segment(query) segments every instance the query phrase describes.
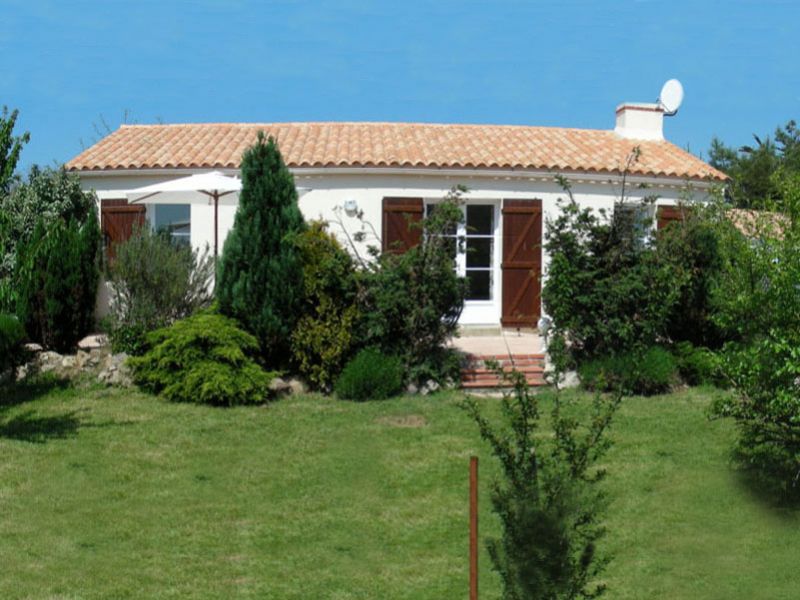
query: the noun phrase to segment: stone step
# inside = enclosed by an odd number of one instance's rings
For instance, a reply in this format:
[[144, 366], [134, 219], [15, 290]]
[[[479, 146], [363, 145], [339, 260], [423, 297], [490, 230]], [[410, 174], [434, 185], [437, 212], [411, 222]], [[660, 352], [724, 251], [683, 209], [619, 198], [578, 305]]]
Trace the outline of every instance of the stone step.
[[512, 385], [494, 370], [486, 367], [486, 361], [490, 360], [496, 362], [498, 367], [504, 372], [508, 373], [515, 369], [523, 375], [529, 386], [541, 386], [547, 384], [544, 380], [545, 357], [541, 354], [509, 355], [505, 354], [501, 355], [471, 355], [467, 366], [462, 370], [461, 379], [462, 387], [468, 389], [509, 389]]

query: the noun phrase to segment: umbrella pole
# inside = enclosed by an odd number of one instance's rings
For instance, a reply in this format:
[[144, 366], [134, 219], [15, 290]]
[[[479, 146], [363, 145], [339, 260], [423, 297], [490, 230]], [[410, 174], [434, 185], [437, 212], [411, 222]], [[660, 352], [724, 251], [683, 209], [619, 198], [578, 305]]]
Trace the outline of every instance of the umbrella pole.
[[215, 191], [213, 196], [214, 200], [214, 257], [216, 261], [218, 254], [218, 201], [219, 197], [218, 192]]

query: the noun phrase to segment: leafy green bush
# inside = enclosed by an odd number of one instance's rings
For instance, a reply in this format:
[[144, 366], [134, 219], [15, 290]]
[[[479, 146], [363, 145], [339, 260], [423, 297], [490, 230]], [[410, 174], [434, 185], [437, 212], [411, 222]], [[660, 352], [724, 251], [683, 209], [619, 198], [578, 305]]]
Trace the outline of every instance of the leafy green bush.
[[294, 180], [284, 162], [273, 138], [266, 139], [260, 132], [256, 143], [243, 154], [241, 168], [243, 185], [233, 227], [226, 239], [219, 267], [216, 292], [221, 313], [236, 319], [259, 340], [265, 361], [270, 364], [285, 362], [290, 355], [291, 334], [299, 317], [303, 294], [302, 267], [294, 237], [306, 228], [299, 208]]
[[677, 368], [682, 380], [689, 385], [711, 385], [724, 386], [724, 380], [722, 376], [720, 361], [716, 354], [707, 348], [693, 346], [690, 342], [678, 342], [673, 349], [673, 353], [676, 359]]
[[254, 361], [260, 349], [256, 338], [240, 329], [234, 320], [207, 311], [176, 322], [170, 326], [151, 333], [146, 337], [150, 349], [141, 356], [129, 358], [135, 382], [145, 389], [161, 395], [170, 401], [201, 403], [224, 406], [261, 403], [268, 399], [269, 385], [275, 374], [264, 370]]
[[618, 389], [630, 394], [649, 395], [667, 392], [675, 381], [677, 369], [676, 361], [670, 352], [656, 345], [641, 353], [635, 352], [612, 355], [587, 361], [578, 368], [582, 384], [589, 389], [597, 389], [603, 391], [612, 391]]
[[542, 295], [545, 311], [552, 319], [549, 349], [554, 362], [565, 369], [590, 359], [647, 348], [659, 342], [664, 336], [681, 288], [679, 276], [670, 264], [660, 259], [653, 247], [641, 238], [640, 226], [624, 211], [614, 211], [613, 215], [580, 208], [572, 197], [568, 185], [564, 184], [570, 196], [568, 202], [561, 204], [560, 216], [547, 222], [545, 247], [552, 258]]
[[359, 275], [362, 289], [359, 339], [363, 347], [375, 346], [387, 354], [401, 357], [410, 378], [420, 384], [431, 378], [442, 384], [453, 377], [453, 362], [445, 350], [448, 340], [456, 334], [467, 288], [466, 280], [456, 274], [452, 237], [447, 236], [463, 218], [460, 196], [461, 188], [455, 188], [420, 225], [425, 233], [420, 244], [401, 254], [383, 253], [374, 264]]
[[27, 357], [23, 347], [25, 339], [25, 331], [23, 326], [15, 316], [7, 314], [0, 313], [0, 378], [6, 371], [16, 369], [17, 366], [24, 363]]
[[30, 338], [48, 348], [63, 352], [73, 349], [79, 340], [90, 332], [94, 324], [94, 313], [99, 275], [100, 251], [100, 231], [95, 211], [91, 209], [82, 225], [75, 220], [65, 221], [55, 220], [49, 226], [40, 220], [27, 243], [19, 246], [14, 276], [16, 288], [16, 311]]
[[501, 414], [505, 423], [496, 427], [481, 411], [475, 399], [466, 402], [465, 407], [477, 424], [482, 439], [488, 443], [501, 468], [500, 479], [491, 485], [492, 507], [501, 524], [501, 537], [488, 539], [487, 548], [493, 569], [498, 573], [503, 587], [503, 599], [516, 600], [595, 598], [603, 593], [605, 586], [598, 579], [607, 561], [601, 554], [600, 542], [605, 532], [602, 520], [607, 495], [599, 484], [606, 474], [598, 464], [610, 445], [605, 434], [621, 400], [620, 394], [595, 395], [588, 418], [576, 416], [575, 406], [557, 392], [552, 395], [552, 411], [549, 419], [542, 419], [542, 394], [532, 393], [521, 373], [513, 372], [514, 392], [503, 397]]
[[336, 382], [335, 389], [337, 395], [340, 399], [363, 401], [371, 399], [378, 400], [388, 398], [401, 392], [403, 384], [403, 367], [402, 362], [399, 358], [383, 354], [379, 349], [369, 348], [361, 351], [347, 364]]
[[145, 349], [145, 337], [147, 333], [170, 324], [210, 305], [213, 299], [211, 290], [214, 273], [214, 261], [207, 250], [201, 254], [187, 246], [174, 243], [167, 234], [153, 232], [148, 226], [135, 230], [129, 240], [116, 247], [116, 256], [108, 269], [110, 292], [109, 313], [106, 324], [114, 352], [124, 351], [136, 355]]
[[349, 254], [343, 249], [334, 236], [327, 232], [323, 223], [316, 222], [297, 237], [297, 244], [303, 264], [303, 315], [299, 320], [291, 336], [293, 358], [299, 370], [314, 387], [327, 390], [339, 374], [351, 352], [355, 339], [354, 332], [360, 315], [356, 302], [356, 286], [353, 261]]
[[[14, 187], [8, 195], [0, 194], [0, 287], [6, 286], [15, 287], [10, 281], [15, 271], [19, 247], [29, 242], [38, 223], [42, 223], [46, 229], [58, 221], [84, 223], [96, 212], [94, 193], [82, 190], [79, 177], [60, 168], [44, 168], [32, 167], [27, 180]], [[14, 310], [14, 298], [7, 299], [4, 305], [0, 303], [0, 309]]]

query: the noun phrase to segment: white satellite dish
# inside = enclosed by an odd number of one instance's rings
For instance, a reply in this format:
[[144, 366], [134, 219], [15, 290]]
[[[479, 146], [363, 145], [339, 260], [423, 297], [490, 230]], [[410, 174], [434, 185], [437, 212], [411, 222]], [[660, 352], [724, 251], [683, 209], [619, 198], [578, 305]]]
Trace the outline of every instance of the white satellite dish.
[[684, 92], [683, 87], [679, 80], [675, 79], [670, 79], [663, 85], [658, 102], [661, 107], [667, 116], [672, 116], [676, 114], [684, 98]]

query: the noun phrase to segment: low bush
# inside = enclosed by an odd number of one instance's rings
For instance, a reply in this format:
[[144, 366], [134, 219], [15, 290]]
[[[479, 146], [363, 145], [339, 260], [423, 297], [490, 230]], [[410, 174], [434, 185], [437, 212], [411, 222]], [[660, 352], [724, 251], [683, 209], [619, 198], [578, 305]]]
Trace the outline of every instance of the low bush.
[[643, 352], [623, 353], [587, 361], [578, 368], [582, 383], [588, 389], [596, 389], [602, 391], [621, 390], [628, 394], [649, 395], [667, 392], [675, 381], [677, 370], [676, 360], [670, 352], [663, 348], [655, 346]]
[[383, 354], [379, 349], [369, 348], [361, 351], [347, 364], [337, 381], [335, 387], [336, 394], [339, 398], [348, 400], [363, 401], [371, 399], [378, 400], [388, 398], [401, 392], [403, 385], [403, 367], [402, 362], [399, 358]]
[[148, 350], [141, 356], [129, 358], [135, 382], [143, 388], [160, 395], [171, 401], [201, 403], [223, 406], [261, 403], [268, 399], [269, 385], [275, 374], [266, 371], [253, 360], [259, 354], [259, 344], [255, 337], [238, 328], [236, 321], [217, 314], [204, 312], [176, 322], [170, 326], [150, 333], [147, 337]]
[[15, 370], [17, 366], [25, 362], [26, 357], [23, 345], [26, 336], [24, 328], [17, 318], [12, 315], [0, 313], [0, 377], [9, 370]]
[[79, 341], [93, 329], [96, 298], [99, 275], [101, 237], [96, 212], [90, 211], [85, 222], [56, 220], [48, 225], [40, 221], [27, 242], [18, 246], [14, 277], [16, 297], [16, 313], [23, 324], [30, 339], [58, 352], [67, 352], [73, 349]]
[[135, 231], [130, 239], [116, 247], [116, 255], [108, 269], [111, 295], [106, 325], [114, 351], [138, 355], [144, 351], [146, 334], [170, 324], [210, 305], [212, 301], [211, 284], [214, 274], [214, 261], [208, 252], [199, 253], [187, 246], [174, 243], [167, 234], [154, 232], [148, 226]]
[[353, 345], [356, 341], [354, 333], [360, 314], [356, 301], [356, 288], [353, 259], [341, 246], [334, 236], [326, 230], [324, 224], [318, 222], [310, 224], [309, 229], [299, 234], [296, 243], [299, 250], [303, 266], [303, 290], [302, 315], [291, 335], [291, 348], [294, 361], [299, 371], [314, 388], [328, 390], [340, 373], [346, 361], [351, 355]]
[[717, 355], [707, 348], [694, 346], [689, 342], [680, 342], [674, 345], [673, 351], [676, 361], [676, 365], [681, 378], [687, 385], [714, 385], [724, 388], [724, 380], [721, 369], [720, 361]]

